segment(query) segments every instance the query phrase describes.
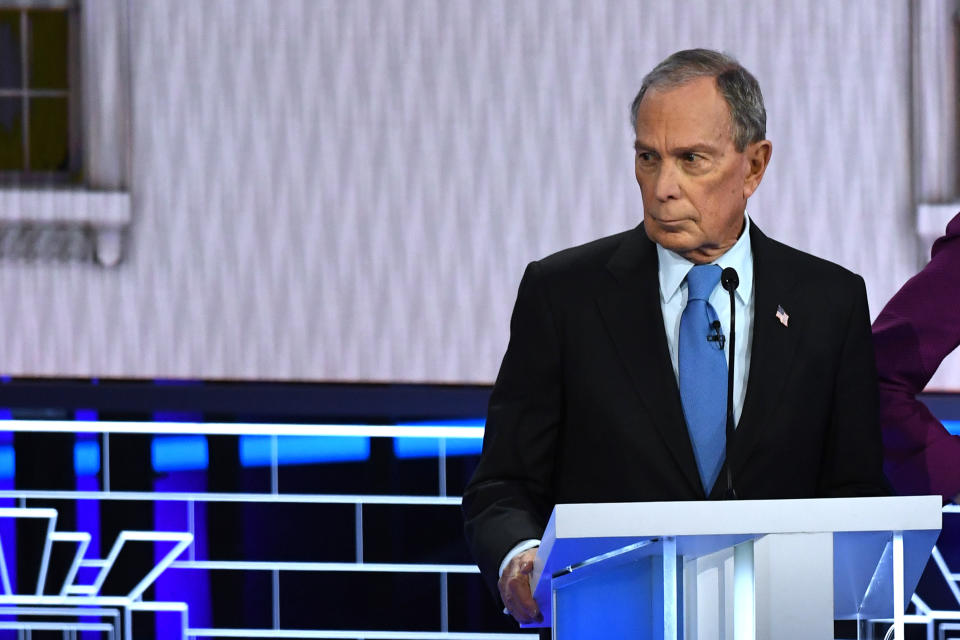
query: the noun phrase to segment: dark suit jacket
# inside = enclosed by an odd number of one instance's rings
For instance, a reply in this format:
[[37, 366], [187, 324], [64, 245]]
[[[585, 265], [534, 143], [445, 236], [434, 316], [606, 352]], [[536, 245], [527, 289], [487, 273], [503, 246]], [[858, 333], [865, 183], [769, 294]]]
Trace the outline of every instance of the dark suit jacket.
[[[521, 282], [511, 324], [511, 338], [490, 400], [482, 456], [463, 497], [466, 537], [485, 579], [496, 594], [498, 566], [505, 555], [520, 540], [540, 537], [553, 506], [562, 503], [707, 499], [700, 482], [666, 342], [659, 297], [657, 251], [641, 225], [635, 229], [558, 253], [529, 265]], [[738, 497], [752, 499], [874, 495], [886, 493], [876, 409], [877, 381], [863, 279], [842, 268], [769, 239], [751, 224], [755, 290], [754, 332], [745, 404], [729, 453]], [[709, 499], [721, 498], [726, 487], [723, 469]], [[779, 305], [790, 315], [787, 327], [775, 316]]]

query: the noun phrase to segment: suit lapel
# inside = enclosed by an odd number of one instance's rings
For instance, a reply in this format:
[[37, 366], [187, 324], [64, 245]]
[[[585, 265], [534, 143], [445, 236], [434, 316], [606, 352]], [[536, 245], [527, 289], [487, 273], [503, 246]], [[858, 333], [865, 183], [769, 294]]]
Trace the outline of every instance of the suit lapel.
[[657, 256], [655, 246], [646, 236], [641, 226], [627, 238], [611, 259], [607, 266], [617, 279], [618, 287], [597, 297], [597, 302], [605, 324], [642, 402], [649, 412], [654, 424], [693, 490], [702, 496], [703, 492], [682, 409], [679, 393], [667, 346], [660, 303]]
[[737, 427], [731, 452], [735, 482], [739, 470], [753, 453], [773, 411], [777, 406], [796, 353], [800, 328], [791, 321], [786, 327], [777, 316], [778, 307], [782, 307], [788, 314], [794, 309], [792, 293], [794, 274], [782, 263], [774, 243], [752, 224], [751, 239], [754, 266], [755, 298], [752, 343], [746, 395], [740, 421]]

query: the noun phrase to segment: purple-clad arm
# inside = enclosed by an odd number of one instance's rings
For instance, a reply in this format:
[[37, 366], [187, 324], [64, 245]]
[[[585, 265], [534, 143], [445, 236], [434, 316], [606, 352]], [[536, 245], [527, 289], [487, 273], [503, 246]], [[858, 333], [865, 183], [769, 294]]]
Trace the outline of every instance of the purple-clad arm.
[[946, 235], [935, 242], [930, 263], [907, 283], [887, 304], [874, 323], [873, 330], [880, 384], [880, 416], [883, 435], [885, 471], [896, 492], [907, 495], [938, 494], [951, 501], [960, 491], [960, 436], [951, 435], [916, 396], [926, 385], [944, 358], [960, 344], [960, 213], [948, 223]]

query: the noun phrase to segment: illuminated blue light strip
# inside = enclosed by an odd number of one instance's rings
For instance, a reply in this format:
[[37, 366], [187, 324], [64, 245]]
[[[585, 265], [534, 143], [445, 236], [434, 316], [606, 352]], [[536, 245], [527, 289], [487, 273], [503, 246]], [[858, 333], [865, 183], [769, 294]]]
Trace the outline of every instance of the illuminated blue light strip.
[[11, 445], [0, 445], [0, 479], [13, 479], [15, 472], [15, 456], [14, 447]]
[[[210, 460], [206, 443], [198, 434], [249, 436], [241, 439], [241, 463], [249, 467], [270, 465], [270, 435], [279, 435], [279, 465], [368, 460], [370, 453], [369, 437], [390, 437], [395, 439], [394, 452], [398, 458], [436, 457], [439, 453], [441, 437], [446, 439], [445, 449], [448, 456], [479, 454], [485, 421], [478, 419], [426, 421], [393, 425], [225, 423], [185, 422], [180, 420], [144, 422], [98, 420], [95, 410], [76, 410], [76, 420], [10, 420], [10, 411], [0, 411], [0, 433], [9, 437], [16, 431], [49, 432], [70, 432], [78, 434], [117, 433], [178, 434], [180, 438], [156, 438], [152, 446], [153, 469], [163, 472], [206, 469]], [[74, 449], [74, 466], [77, 477], [96, 476], [101, 469], [99, 444], [79, 437]], [[14, 466], [12, 448], [0, 445], [0, 478], [13, 478]], [[158, 414], [159, 418], [181, 418], [193, 416]], [[297, 436], [297, 443], [286, 440], [285, 436]]]
[[[400, 436], [394, 438], [393, 447], [395, 457], [402, 459], [439, 457], [441, 438], [429, 438]], [[398, 423], [399, 427], [419, 428], [440, 426], [478, 429], [482, 431], [486, 421], [482, 418], [465, 419], [425, 421]], [[444, 449], [446, 456], [478, 455], [482, 447], [482, 439], [446, 438]]]
[[943, 423], [946, 428], [951, 434], [956, 435], [960, 435], [960, 420], [944, 420]]
[[89, 476], [99, 474], [101, 464], [99, 443], [95, 440], [81, 440], [74, 443], [74, 465], [75, 475], [80, 476]]
[[74, 412], [74, 420], [92, 421], [96, 421], [98, 418], [98, 411], [94, 409], [76, 409]]
[[[156, 600], [181, 600], [190, 603], [190, 618], [199, 626], [212, 625], [211, 610], [210, 577], [206, 574], [186, 575], [168, 570], [159, 575], [153, 585]], [[185, 509], [182, 504], [156, 500], [153, 504], [154, 526], [157, 530], [188, 531], [194, 535], [194, 545], [199, 544], [203, 549], [193, 548], [188, 558], [194, 559], [201, 554], [206, 555], [206, 509], [198, 509], [192, 504]], [[156, 474], [153, 480], [153, 491], [205, 491], [207, 487], [207, 475], [202, 472]], [[154, 617], [155, 638], [182, 638], [182, 621], [179, 616], [163, 615]], [[160, 564], [164, 559], [166, 550], [160, 545], [155, 545], [153, 551], [154, 564]], [[207, 444], [204, 436], [192, 436], [202, 440]]]
[[[11, 584], [17, 584], [16, 526], [14, 518], [1, 518], [0, 523], [0, 548], [6, 566], [7, 574]], [[11, 470], [10, 476], [0, 478], [0, 490], [14, 490], [13, 470], [16, 464], [10, 464]], [[19, 499], [14, 498], [0, 499], [0, 508], [14, 508], [20, 503]], [[9, 433], [0, 435], [0, 442], [9, 446], [11, 455], [15, 455], [12, 445], [14, 435]]]
[[[76, 434], [74, 450], [74, 467], [76, 478], [76, 489], [80, 491], [97, 491], [100, 487], [99, 473], [101, 468], [101, 458], [100, 439], [98, 434]], [[100, 549], [100, 510], [98, 501], [83, 500], [75, 502], [77, 530], [88, 532], [91, 537], [88, 548], [96, 550]], [[98, 574], [94, 571], [80, 568], [74, 579], [74, 584], [83, 585], [92, 585]], [[74, 420], [97, 421], [100, 415], [96, 409], [74, 409]], [[81, 640], [85, 640], [94, 634], [81, 635]]]
[[75, 585], [82, 585], [86, 586], [93, 585], [99, 576], [101, 569], [100, 567], [88, 567], [81, 564], [75, 577], [74, 582]]
[[158, 436], [153, 439], [151, 447], [152, 466], [156, 472], [167, 472], [207, 469], [209, 460], [207, 442], [204, 436], [192, 435], [180, 435], [176, 436]]
[[[401, 459], [438, 457], [440, 450], [440, 438], [422, 438], [398, 437], [393, 440], [394, 456]], [[450, 456], [476, 455], [481, 452], [482, 440], [474, 439], [446, 439], [445, 446], [445, 455]]]
[[[369, 459], [370, 453], [370, 438], [363, 436], [329, 436], [325, 437], [277, 437], [277, 456], [278, 464], [283, 465], [335, 462], [362, 461]], [[240, 462], [243, 467], [261, 467], [270, 465], [272, 446], [270, 436], [241, 436], [239, 440], [239, 452]]]

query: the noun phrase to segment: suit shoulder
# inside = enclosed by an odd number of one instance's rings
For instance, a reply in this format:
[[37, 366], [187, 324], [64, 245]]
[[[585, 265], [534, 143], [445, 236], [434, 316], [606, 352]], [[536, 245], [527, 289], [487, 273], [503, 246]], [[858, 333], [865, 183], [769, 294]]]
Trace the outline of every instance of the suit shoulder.
[[633, 234], [638, 233], [637, 228], [601, 238], [556, 252], [536, 261], [542, 273], [547, 276], [563, 276], [567, 277], [579, 273], [586, 273], [603, 270], [613, 255], [626, 239]]

